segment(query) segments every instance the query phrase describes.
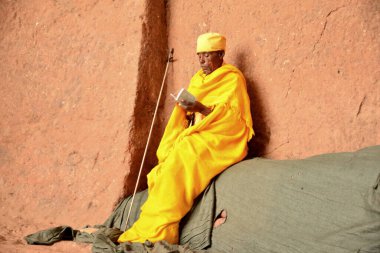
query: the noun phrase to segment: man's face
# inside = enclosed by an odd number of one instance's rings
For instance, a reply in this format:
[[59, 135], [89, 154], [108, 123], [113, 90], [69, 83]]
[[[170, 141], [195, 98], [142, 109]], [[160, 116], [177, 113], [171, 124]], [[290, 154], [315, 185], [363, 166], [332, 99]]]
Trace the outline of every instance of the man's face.
[[221, 66], [223, 62], [224, 51], [218, 51], [216, 52], [207, 52], [197, 53], [199, 60], [200, 65], [204, 73], [204, 74], [208, 75]]

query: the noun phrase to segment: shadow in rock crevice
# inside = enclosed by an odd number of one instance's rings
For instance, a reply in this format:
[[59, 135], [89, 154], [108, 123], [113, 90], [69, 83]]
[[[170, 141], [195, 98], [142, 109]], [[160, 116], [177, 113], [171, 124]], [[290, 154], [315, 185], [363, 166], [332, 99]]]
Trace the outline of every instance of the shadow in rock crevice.
[[247, 90], [250, 100], [250, 106], [253, 122], [253, 127], [255, 135], [248, 144], [249, 150], [246, 159], [263, 156], [266, 153], [268, 144], [270, 140], [271, 132], [269, 127], [266, 122], [267, 122], [262, 97], [252, 76], [249, 72], [252, 67], [253, 62], [247, 62], [247, 59], [252, 59], [246, 53], [238, 52], [235, 58], [236, 65], [241, 71], [244, 75], [246, 79], [247, 86]]
[[[134, 192], [135, 188], [139, 191], [147, 188], [147, 175], [150, 171], [157, 163], [156, 151], [160, 142], [162, 130], [162, 115], [158, 114], [155, 122], [153, 122], [154, 114], [159, 95], [168, 55], [167, 48], [168, 43], [166, 33], [167, 33], [166, 14], [166, 2], [150, 0], [147, 1], [144, 19], [141, 29], [142, 34], [141, 47], [139, 58], [137, 78], [136, 97], [131, 122], [130, 138], [125, 151], [125, 157], [130, 156], [130, 161], [126, 160], [130, 169], [129, 173], [126, 173], [124, 180], [123, 192], [116, 204]], [[148, 140], [150, 129], [154, 123], [151, 134], [152, 139]], [[165, 100], [166, 94], [162, 94], [161, 102]], [[144, 153], [144, 152], [149, 143], [145, 158]], [[138, 176], [141, 167], [141, 173], [140, 180]], [[164, 105], [160, 104], [160, 112]]]

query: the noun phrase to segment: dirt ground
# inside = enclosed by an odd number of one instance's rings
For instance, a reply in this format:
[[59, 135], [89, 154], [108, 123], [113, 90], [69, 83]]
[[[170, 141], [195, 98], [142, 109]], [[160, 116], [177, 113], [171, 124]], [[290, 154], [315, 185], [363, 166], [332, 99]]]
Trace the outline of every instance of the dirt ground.
[[51, 227], [52, 225], [42, 223], [38, 224], [31, 224], [30, 221], [22, 219], [20, 216], [17, 220], [10, 220], [2, 219], [2, 223], [0, 226], [0, 253], [18, 253], [22, 252], [39, 253], [65, 253], [72, 252], [85, 253], [91, 252], [91, 245], [87, 244], [81, 244], [69, 241], [65, 241], [59, 242], [51, 246], [29, 245], [26, 242], [23, 238], [26, 235], [33, 233], [42, 229]]

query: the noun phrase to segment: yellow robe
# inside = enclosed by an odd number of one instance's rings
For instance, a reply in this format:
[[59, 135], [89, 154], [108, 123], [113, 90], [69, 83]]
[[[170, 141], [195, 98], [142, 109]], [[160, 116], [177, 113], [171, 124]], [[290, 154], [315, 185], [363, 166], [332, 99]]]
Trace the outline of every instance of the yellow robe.
[[247, 155], [247, 143], [254, 133], [252, 127], [249, 98], [247, 94], [245, 80], [241, 72], [235, 67], [229, 64], [224, 64], [206, 77], [201, 69], [192, 78], [188, 89], [200, 102], [207, 106], [214, 108], [212, 112], [199, 122], [192, 126], [187, 127], [186, 113], [182, 108], [176, 105], [170, 118], [157, 151], [158, 163], [148, 175], [148, 197], [141, 209], [141, 213], [139, 218], [130, 229], [126, 231], [119, 237], [118, 242], [137, 242], [166, 240], [170, 243], [178, 243], [179, 222], [191, 208], [194, 200], [206, 187], [211, 179], [233, 164], [242, 160]]

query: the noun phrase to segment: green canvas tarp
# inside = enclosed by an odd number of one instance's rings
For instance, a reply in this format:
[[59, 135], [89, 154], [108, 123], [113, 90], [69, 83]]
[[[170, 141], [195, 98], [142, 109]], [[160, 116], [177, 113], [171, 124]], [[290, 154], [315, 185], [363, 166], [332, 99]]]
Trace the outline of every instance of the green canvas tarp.
[[[380, 253], [380, 146], [374, 146], [353, 152], [320, 155], [301, 160], [274, 160], [258, 158], [243, 161], [231, 167], [219, 176], [199, 198], [191, 212], [182, 220], [181, 241], [186, 246], [172, 245], [161, 242], [155, 245], [147, 244], [135, 244], [115, 245], [107, 234], [116, 235], [121, 231], [106, 228], [115, 227], [124, 231], [129, 199], [124, 200], [101, 227], [107, 232], [96, 235], [82, 234], [75, 230], [64, 230], [75, 240], [93, 242], [93, 252], [213, 252], [294, 253], [300, 252], [331, 253], [355, 252]], [[213, 220], [223, 210], [227, 211], [227, 221], [213, 230], [212, 226]], [[139, 216], [139, 206], [145, 201], [146, 191], [138, 195], [136, 207], [133, 212], [131, 222]], [[36, 233], [27, 237], [29, 243], [38, 242], [40, 234]]]
[[380, 146], [375, 146], [351, 153], [325, 154], [302, 160], [286, 160], [280, 161], [264, 159], [256, 159], [244, 161], [230, 168], [217, 179], [215, 184], [217, 200], [216, 205], [216, 213], [222, 209], [226, 209], [228, 213], [227, 222], [212, 232], [212, 247], [224, 252], [291, 253], [324, 253], [363, 252], [380, 253], [380, 188], [379, 184], [380, 164]]

